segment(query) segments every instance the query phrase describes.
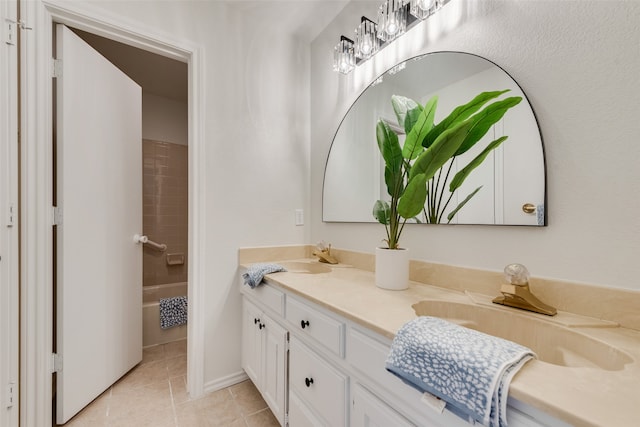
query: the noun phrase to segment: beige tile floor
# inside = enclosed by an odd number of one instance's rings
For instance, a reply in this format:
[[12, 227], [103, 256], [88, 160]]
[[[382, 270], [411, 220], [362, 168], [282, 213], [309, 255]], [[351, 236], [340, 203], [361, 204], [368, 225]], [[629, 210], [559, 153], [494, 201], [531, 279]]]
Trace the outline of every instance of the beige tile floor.
[[259, 393], [249, 380], [206, 395], [199, 399], [190, 399], [186, 391], [186, 340], [182, 340], [144, 349], [142, 362], [67, 423], [64, 427], [92, 427], [96, 426], [121, 427], [125, 426], [138, 427], [209, 427], [218, 426], [241, 427], [273, 427], [280, 426]]

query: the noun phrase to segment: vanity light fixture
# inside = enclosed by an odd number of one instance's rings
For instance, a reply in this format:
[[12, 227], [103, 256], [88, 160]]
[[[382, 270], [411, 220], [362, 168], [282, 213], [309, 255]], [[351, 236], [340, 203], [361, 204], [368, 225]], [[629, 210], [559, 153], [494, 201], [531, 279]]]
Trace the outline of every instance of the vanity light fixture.
[[407, 10], [406, 0], [386, 0], [379, 8], [377, 17], [378, 19], [378, 37], [383, 41], [392, 41], [406, 31], [408, 15]]
[[333, 70], [345, 74], [347, 74], [353, 70], [355, 66], [355, 62], [354, 41], [344, 36], [341, 36], [340, 42], [334, 47], [334, 57]]
[[334, 48], [334, 70], [344, 74], [351, 72], [354, 68], [373, 56], [379, 51], [416, 24], [434, 14], [450, 0], [386, 0], [379, 7], [377, 17], [377, 23], [363, 16], [359, 25], [355, 31], [355, 42], [342, 35], [340, 41]]
[[380, 44], [380, 42], [377, 36], [377, 24], [362, 15], [360, 24], [355, 31], [355, 55], [357, 59], [365, 60], [369, 58], [377, 52]]
[[437, 3], [441, 3], [437, 0], [410, 0], [410, 13], [415, 17], [421, 20], [423, 20], [435, 12], [435, 11], [440, 5]]

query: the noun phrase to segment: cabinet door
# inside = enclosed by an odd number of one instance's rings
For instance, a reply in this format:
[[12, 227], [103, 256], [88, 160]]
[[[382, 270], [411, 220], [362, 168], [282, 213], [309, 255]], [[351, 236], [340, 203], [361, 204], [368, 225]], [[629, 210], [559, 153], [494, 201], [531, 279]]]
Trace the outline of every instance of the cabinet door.
[[[318, 414], [326, 420], [328, 425], [332, 427], [342, 427], [347, 425], [348, 383], [348, 377], [336, 369], [324, 359], [316, 355], [315, 351], [303, 344], [293, 335], [290, 341], [290, 355], [289, 360], [290, 376], [289, 385], [304, 402]], [[294, 423], [291, 427], [297, 427]]]
[[296, 394], [292, 390], [289, 394], [289, 427], [326, 427], [324, 423], [314, 416], [311, 412]]
[[266, 326], [262, 329], [263, 351], [263, 362], [262, 389], [260, 390], [266, 402], [282, 426], [284, 424], [287, 377], [287, 346], [288, 332], [275, 322], [263, 314], [263, 324]]
[[413, 425], [387, 405], [363, 388], [357, 383], [353, 390], [351, 418], [351, 427], [387, 427], [391, 426], [398, 427], [409, 427]]
[[260, 325], [262, 321], [261, 316], [261, 311], [254, 305], [243, 298], [243, 322], [242, 345], [242, 366], [245, 371], [257, 388], [261, 389], [262, 346]]

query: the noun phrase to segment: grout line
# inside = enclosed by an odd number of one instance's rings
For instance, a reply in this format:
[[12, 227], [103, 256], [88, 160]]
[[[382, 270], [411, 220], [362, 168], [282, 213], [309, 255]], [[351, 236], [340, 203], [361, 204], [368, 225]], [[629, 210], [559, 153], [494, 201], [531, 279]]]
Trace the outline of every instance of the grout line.
[[110, 414], [111, 404], [112, 406], [113, 388], [113, 384], [109, 389], [109, 395], [107, 401], [107, 407], [105, 417], [107, 420], [108, 422], [108, 418]]
[[174, 423], [175, 426], [178, 427], [178, 423], [176, 407], [174, 399], [173, 389], [171, 384], [171, 380], [169, 379], [168, 379], [170, 395], [171, 399], [172, 411], [173, 411]]

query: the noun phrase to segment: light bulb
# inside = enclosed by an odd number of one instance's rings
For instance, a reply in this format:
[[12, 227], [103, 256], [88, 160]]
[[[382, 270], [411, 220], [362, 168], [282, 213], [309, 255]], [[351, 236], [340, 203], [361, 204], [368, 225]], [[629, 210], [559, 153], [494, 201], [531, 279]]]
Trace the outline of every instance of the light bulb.
[[369, 19], [363, 16], [360, 24], [355, 31], [355, 56], [361, 60], [365, 60], [371, 57], [378, 49], [379, 44], [377, 38], [376, 24]]
[[361, 52], [366, 55], [370, 54], [372, 49], [372, 44], [369, 36], [363, 42], [361, 48]]
[[392, 35], [396, 33], [398, 29], [398, 26], [395, 20], [389, 20], [387, 23], [386, 30], [387, 34]]

